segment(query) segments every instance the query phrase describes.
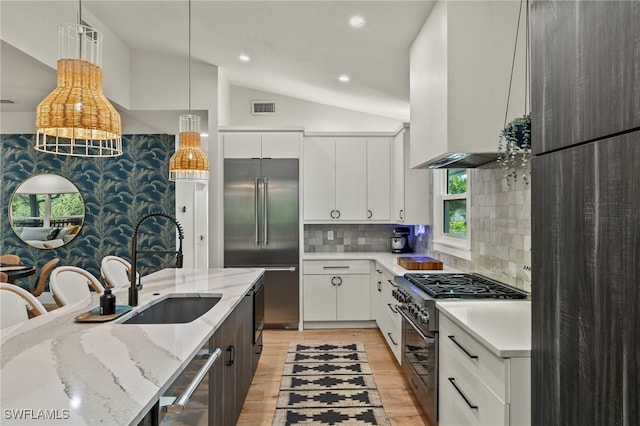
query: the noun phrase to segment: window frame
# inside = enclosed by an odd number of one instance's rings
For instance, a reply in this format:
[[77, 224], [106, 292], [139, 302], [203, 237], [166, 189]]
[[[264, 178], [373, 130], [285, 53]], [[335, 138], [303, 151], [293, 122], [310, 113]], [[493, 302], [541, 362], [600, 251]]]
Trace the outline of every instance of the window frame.
[[[470, 188], [469, 169], [467, 169], [467, 185], [466, 192], [461, 194], [447, 194], [448, 174], [448, 169], [442, 169], [440, 170], [433, 170], [434, 213], [433, 240], [433, 248], [434, 250], [468, 260], [471, 260], [471, 229]], [[466, 237], [452, 235], [444, 233], [444, 225], [443, 220], [444, 216], [445, 202], [451, 200], [466, 200], [466, 210], [467, 230]]]

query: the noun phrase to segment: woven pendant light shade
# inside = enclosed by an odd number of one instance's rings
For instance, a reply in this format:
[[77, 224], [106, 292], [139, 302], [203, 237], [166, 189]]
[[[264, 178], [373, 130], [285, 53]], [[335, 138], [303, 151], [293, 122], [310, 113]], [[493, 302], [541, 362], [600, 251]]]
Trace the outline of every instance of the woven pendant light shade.
[[172, 181], [186, 181], [205, 182], [209, 180], [209, 162], [205, 154], [201, 149], [200, 144], [200, 134], [199, 130], [200, 116], [189, 114], [179, 116], [179, 145], [177, 150], [170, 159], [169, 170], [169, 179]]
[[38, 106], [36, 112], [36, 150], [64, 155], [91, 157], [109, 157], [122, 155], [121, 121], [118, 113], [102, 92], [101, 43], [102, 35], [97, 31], [87, 26], [75, 24], [66, 24], [59, 27], [59, 59], [57, 63], [57, 86]]

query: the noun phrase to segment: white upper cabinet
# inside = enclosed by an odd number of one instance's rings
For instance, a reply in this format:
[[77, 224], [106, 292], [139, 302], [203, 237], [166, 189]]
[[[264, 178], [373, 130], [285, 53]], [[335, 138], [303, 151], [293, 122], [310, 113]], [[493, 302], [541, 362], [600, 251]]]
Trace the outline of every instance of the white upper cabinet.
[[336, 172], [335, 183], [335, 209], [337, 213], [333, 214], [340, 220], [366, 220], [367, 184], [367, 143], [365, 139], [359, 138], [340, 138], [335, 141], [335, 168]]
[[367, 138], [367, 219], [378, 221], [386, 221], [390, 219], [390, 213], [391, 163], [390, 159], [391, 157], [390, 142], [389, 138], [383, 137], [379, 138]]
[[330, 221], [333, 214], [335, 217], [336, 165], [335, 140], [324, 138], [305, 138], [304, 159], [304, 220]]
[[257, 132], [221, 132], [221, 137], [223, 141], [224, 158], [300, 158], [302, 138], [302, 132]]
[[394, 142], [393, 193], [392, 221], [396, 223], [402, 223], [415, 225], [420, 224], [431, 224], [430, 201], [429, 187], [430, 183], [430, 171], [422, 169], [412, 169], [410, 165], [411, 158], [410, 151], [410, 129], [406, 126], [395, 138]]
[[304, 160], [304, 221], [376, 221], [381, 222], [390, 220], [391, 152], [389, 137], [322, 137], [305, 137]]

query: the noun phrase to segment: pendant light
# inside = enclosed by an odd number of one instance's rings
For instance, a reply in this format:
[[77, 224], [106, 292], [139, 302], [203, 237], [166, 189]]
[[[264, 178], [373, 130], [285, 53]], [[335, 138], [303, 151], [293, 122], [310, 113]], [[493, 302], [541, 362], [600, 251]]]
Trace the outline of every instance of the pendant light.
[[102, 33], [88, 26], [83, 25], [81, 0], [79, 1], [78, 24], [66, 24], [59, 26], [59, 52], [57, 64], [57, 86], [36, 108], [36, 133], [35, 150], [56, 154], [86, 157], [109, 157], [122, 155], [121, 117], [102, 92]]
[[205, 182], [209, 180], [209, 163], [205, 153], [201, 150], [200, 143], [200, 116], [191, 114], [191, 0], [188, 0], [188, 110], [188, 114], [179, 116], [179, 145], [177, 150], [171, 158], [169, 168], [169, 180], [173, 181], [190, 182]]

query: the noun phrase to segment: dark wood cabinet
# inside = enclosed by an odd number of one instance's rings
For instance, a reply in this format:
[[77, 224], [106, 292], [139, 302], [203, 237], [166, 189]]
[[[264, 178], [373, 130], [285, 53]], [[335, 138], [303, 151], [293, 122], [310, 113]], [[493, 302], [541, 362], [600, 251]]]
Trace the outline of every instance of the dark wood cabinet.
[[532, 5], [532, 132], [534, 154], [552, 151], [583, 142], [607, 137], [632, 129], [640, 128], [640, 40], [640, 1], [535, 1]]
[[640, 130], [620, 136], [536, 157], [532, 161], [532, 261], [534, 268], [532, 291], [532, 424], [537, 426], [556, 425], [636, 425], [640, 416], [639, 400], [640, 388], [640, 227]]
[[229, 315], [215, 333], [213, 337], [214, 347], [219, 347], [222, 351], [221, 359], [213, 365], [213, 377], [210, 381], [210, 408], [209, 412], [210, 424], [216, 426], [222, 426], [235, 425], [241, 410], [253, 377], [252, 362], [252, 330], [253, 326], [252, 305], [251, 293], [242, 299], [240, 303]]

